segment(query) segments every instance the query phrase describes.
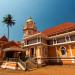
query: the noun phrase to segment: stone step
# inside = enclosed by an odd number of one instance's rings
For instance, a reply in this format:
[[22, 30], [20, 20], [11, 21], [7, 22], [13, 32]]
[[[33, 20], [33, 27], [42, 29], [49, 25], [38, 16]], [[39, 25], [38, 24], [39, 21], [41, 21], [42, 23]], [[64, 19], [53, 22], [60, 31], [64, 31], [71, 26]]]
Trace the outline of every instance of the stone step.
[[29, 61], [26, 63], [27, 67], [28, 70], [32, 70], [37, 68], [37, 65], [32, 62], [33, 61]]
[[13, 69], [15, 70], [17, 65], [16, 62], [3, 62], [3, 65], [2, 63], [1, 68]]

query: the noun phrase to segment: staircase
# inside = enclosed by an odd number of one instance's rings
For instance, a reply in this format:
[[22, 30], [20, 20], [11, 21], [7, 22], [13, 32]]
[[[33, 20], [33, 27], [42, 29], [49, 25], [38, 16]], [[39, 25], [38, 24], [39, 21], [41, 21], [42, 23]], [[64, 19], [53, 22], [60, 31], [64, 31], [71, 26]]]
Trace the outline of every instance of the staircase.
[[27, 70], [33, 70], [37, 68], [37, 65], [38, 67], [36, 60], [35, 62], [33, 58], [31, 59], [30, 59], [25, 62], [26, 64]]
[[20, 58], [18, 61], [18, 67], [22, 70], [26, 70], [26, 63], [24, 63]]
[[1, 66], [1, 68], [10, 69], [17, 70], [15, 69], [25, 70], [23, 71], [28, 70], [33, 70], [37, 68], [37, 62], [32, 58], [31, 60], [30, 58], [28, 59], [24, 62], [20, 59], [17, 60], [13, 59], [12, 59], [8, 61], [4, 61]]
[[2, 65], [1, 64], [1, 68], [4, 68], [11, 69], [15, 70], [17, 65], [16, 62], [8, 61], [4, 61]]
[[1, 68], [6, 68], [7, 63], [5, 62], [3, 62], [1, 66]]

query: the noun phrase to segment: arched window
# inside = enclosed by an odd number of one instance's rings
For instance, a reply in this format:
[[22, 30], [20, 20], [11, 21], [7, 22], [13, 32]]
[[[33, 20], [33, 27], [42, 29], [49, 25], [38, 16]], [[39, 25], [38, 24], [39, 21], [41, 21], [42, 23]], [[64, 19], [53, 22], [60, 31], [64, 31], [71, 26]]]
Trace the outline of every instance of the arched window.
[[66, 48], [65, 47], [61, 47], [61, 51], [62, 55], [65, 55], [66, 53]]

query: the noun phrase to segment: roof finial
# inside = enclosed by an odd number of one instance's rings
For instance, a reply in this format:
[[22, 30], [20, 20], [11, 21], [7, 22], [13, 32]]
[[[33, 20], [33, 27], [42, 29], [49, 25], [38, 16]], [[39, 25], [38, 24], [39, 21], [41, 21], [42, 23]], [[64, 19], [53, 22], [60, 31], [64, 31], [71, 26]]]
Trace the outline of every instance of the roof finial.
[[33, 21], [31, 15], [26, 22], [28, 22]]
[[31, 15], [29, 19], [32, 19]]

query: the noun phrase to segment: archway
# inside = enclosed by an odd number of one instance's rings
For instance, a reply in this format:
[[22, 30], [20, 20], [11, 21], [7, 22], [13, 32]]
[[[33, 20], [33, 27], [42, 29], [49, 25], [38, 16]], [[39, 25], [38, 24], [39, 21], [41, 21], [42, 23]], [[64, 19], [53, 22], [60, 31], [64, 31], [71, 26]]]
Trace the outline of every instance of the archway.
[[31, 48], [30, 51], [30, 56], [33, 57], [34, 57], [34, 48]]
[[61, 47], [61, 51], [62, 55], [66, 55], [66, 48], [65, 47]]

